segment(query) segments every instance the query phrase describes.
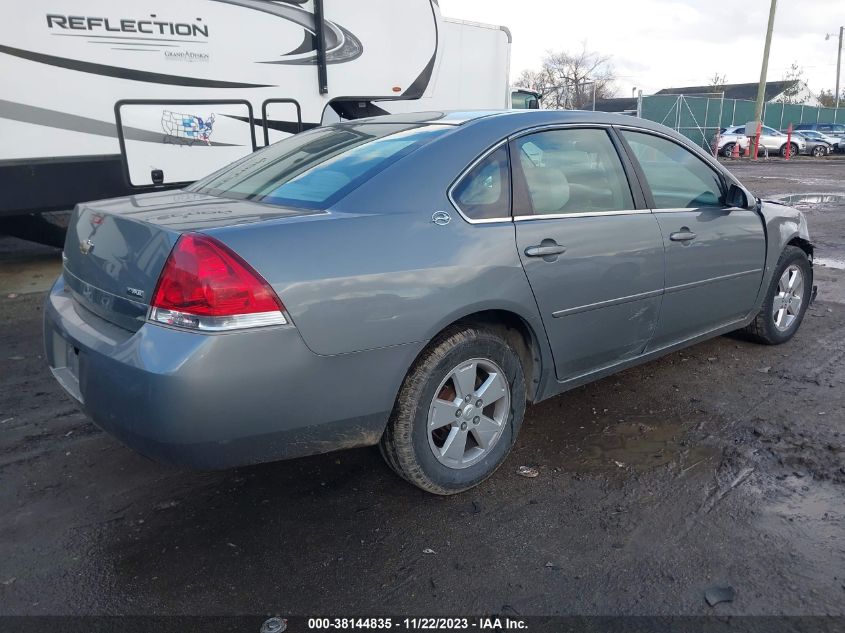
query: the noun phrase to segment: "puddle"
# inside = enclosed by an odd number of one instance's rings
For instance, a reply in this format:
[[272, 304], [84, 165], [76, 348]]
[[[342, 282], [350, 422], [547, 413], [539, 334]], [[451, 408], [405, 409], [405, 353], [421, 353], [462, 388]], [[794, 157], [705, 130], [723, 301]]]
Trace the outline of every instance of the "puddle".
[[773, 197], [773, 200], [801, 209], [828, 204], [845, 203], [845, 193], [797, 193]]
[[814, 257], [813, 262], [815, 266], [821, 266], [834, 269], [841, 270], [845, 270], [845, 259], [832, 258], [824, 257]]
[[770, 534], [780, 537], [805, 558], [818, 564], [820, 569], [839, 566], [830, 556], [845, 535], [845, 516], [842, 509], [841, 494], [832, 483], [815, 481], [808, 477], [799, 478], [791, 476], [777, 484], [776, 495], [763, 508], [758, 518], [758, 526]]
[[704, 447], [689, 448], [685, 443], [686, 432], [682, 424], [664, 421], [652, 424], [632, 423], [620, 423], [609, 426], [601, 433], [584, 438], [578, 461], [583, 471], [598, 468], [604, 470], [610, 465], [620, 469], [629, 468], [639, 471], [645, 471], [674, 462], [683, 463], [684, 467], [689, 466], [709, 456], [713, 452]]

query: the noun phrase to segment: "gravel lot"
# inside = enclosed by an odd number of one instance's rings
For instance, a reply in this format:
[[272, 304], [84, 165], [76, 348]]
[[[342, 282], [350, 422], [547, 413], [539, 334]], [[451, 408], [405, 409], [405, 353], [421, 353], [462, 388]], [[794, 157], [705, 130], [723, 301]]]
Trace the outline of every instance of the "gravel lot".
[[[224, 472], [196, 473], [164, 467], [136, 455], [90, 424], [52, 379], [42, 357], [40, 324], [42, 296], [61, 266], [58, 251], [0, 236], [0, 585], [0, 614], [402, 614], [845, 614], [845, 206], [845, 160], [805, 160], [728, 164], [751, 189], [766, 197], [813, 193], [842, 194], [824, 199], [794, 200], [806, 213], [817, 248], [819, 296], [794, 341], [777, 348], [724, 336], [531, 407], [517, 447], [497, 475], [472, 492], [452, 498], [432, 498], [390, 474], [373, 448]], [[715, 585], [731, 585], [737, 593], [733, 602], [708, 607], [703, 593]], [[540, 476], [529, 480], [516, 474], [520, 464], [538, 467]]]

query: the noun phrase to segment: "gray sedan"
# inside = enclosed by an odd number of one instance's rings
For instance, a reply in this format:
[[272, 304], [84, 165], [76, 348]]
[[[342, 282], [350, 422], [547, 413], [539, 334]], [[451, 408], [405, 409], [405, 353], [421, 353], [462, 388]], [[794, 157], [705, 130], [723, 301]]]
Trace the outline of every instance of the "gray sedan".
[[73, 213], [64, 251], [64, 269], [46, 301], [44, 329], [48, 362], [56, 378], [97, 424], [147, 456], [199, 468], [224, 468], [377, 443], [389, 466], [408, 481], [438, 495], [463, 491], [483, 481], [503, 462], [518, 434], [527, 405], [720, 334], [738, 330], [765, 344], [782, 344], [794, 335], [813, 296], [812, 248], [803, 214], [786, 206], [758, 200], [706, 153], [666, 127], [629, 117], [583, 112], [527, 111], [394, 115], [318, 128], [269, 146], [185, 189], [82, 204]]

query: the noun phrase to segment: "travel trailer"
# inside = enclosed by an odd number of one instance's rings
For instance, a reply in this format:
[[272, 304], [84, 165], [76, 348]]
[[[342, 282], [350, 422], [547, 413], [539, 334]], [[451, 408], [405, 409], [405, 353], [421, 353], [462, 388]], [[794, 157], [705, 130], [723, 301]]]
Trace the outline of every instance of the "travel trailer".
[[[443, 18], [436, 0], [181, 0], [138, 0], [116, 3], [105, 0], [34, 0], [9, 6], [10, 15], [0, 23], [0, 77], [4, 86], [0, 100], [0, 217], [70, 209], [76, 202], [186, 184], [267, 144], [321, 123], [393, 112], [510, 107], [510, 35], [506, 28]], [[536, 107], [536, 95], [517, 90], [515, 99], [523, 107]]]

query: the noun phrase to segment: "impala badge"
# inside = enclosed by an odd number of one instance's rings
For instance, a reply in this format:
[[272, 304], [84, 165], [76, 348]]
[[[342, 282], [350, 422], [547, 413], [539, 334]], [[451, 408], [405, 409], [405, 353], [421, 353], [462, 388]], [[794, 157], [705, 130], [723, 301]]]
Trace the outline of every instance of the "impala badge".
[[450, 223], [451, 217], [447, 212], [443, 211], [437, 211], [433, 213], [431, 221], [435, 224], [439, 226], [444, 226]]
[[138, 289], [127, 286], [126, 290], [127, 294], [140, 299], [143, 299], [145, 294], [143, 290]]
[[79, 243], [80, 252], [84, 255], [88, 254], [92, 251], [94, 247], [94, 243], [89, 239], [87, 239], [83, 242]]

